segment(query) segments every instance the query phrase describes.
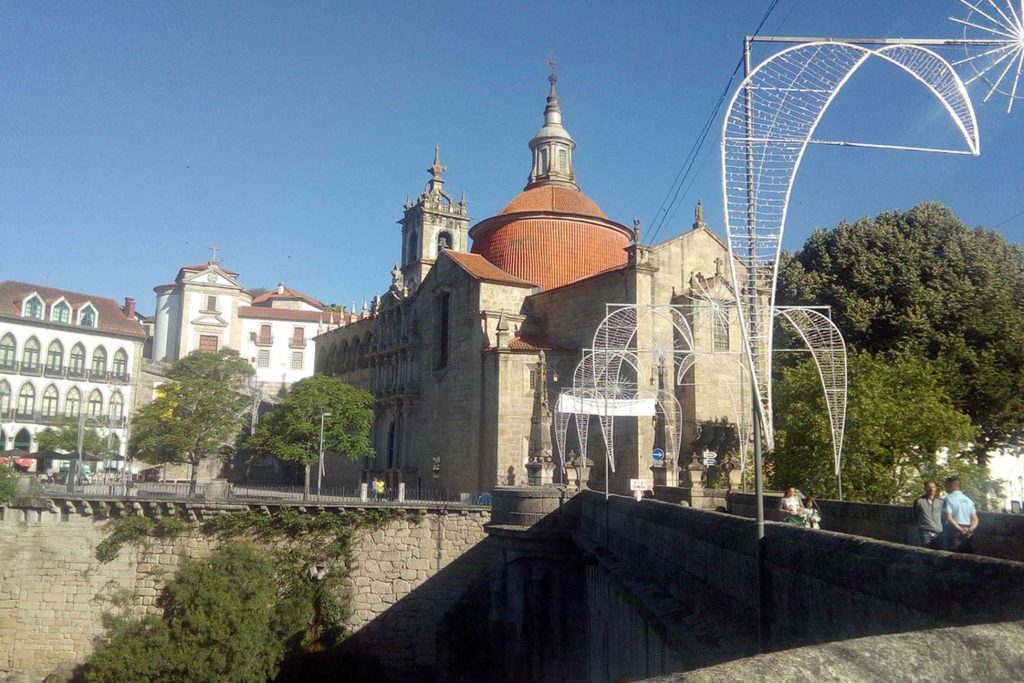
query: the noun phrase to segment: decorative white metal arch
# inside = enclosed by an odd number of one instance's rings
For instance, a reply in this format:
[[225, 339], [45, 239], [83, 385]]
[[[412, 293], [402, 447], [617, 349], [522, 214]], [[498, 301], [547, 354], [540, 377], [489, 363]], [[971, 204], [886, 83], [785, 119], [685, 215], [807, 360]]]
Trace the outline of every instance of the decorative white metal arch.
[[[794, 179], [809, 144], [826, 144], [979, 155], [978, 129], [973, 108], [963, 83], [948, 62], [931, 50], [908, 44], [896, 44], [874, 49], [836, 41], [821, 41], [794, 46], [769, 57], [748, 75], [731, 99], [723, 125], [721, 144], [722, 182], [730, 269], [744, 341], [744, 350], [757, 398], [755, 406], [769, 448], [774, 447], [770, 367], [778, 260]], [[822, 140], [813, 137], [818, 124], [840, 90], [866, 61], [874, 56], [892, 64], [913, 77], [940, 101], [964, 139], [966, 150], [927, 148]]]

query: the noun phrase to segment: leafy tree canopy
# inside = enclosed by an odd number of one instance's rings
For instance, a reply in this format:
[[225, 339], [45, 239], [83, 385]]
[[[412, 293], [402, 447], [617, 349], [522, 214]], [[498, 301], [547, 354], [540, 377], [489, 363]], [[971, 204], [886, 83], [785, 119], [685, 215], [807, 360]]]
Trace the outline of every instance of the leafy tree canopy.
[[777, 294], [782, 304], [828, 304], [850, 347], [872, 352], [910, 353], [935, 361], [936, 376], [957, 409], [968, 415], [979, 431], [975, 446], [979, 456], [991, 449], [1018, 443], [1024, 430], [1024, 296], [1024, 249], [1007, 243], [999, 233], [980, 228], [968, 229], [947, 207], [927, 202], [905, 212], [896, 211], [814, 232], [797, 253], [782, 260]]
[[[38, 450], [43, 451], [62, 451], [70, 453], [77, 451], [78, 430], [77, 423], [69, 420], [56, 428], [48, 427], [36, 435]], [[83, 433], [83, 442], [82, 447], [84, 452], [94, 455], [101, 455], [107, 453], [107, 438], [99, 435], [94, 428], [86, 428]]]
[[246, 544], [232, 543], [217, 550], [206, 560], [186, 561], [168, 585], [161, 599], [163, 618], [150, 616], [140, 620], [117, 618], [107, 620], [107, 639], [89, 659], [85, 674], [88, 683], [119, 683], [123, 681], [151, 681], [155, 683], [197, 683], [211, 681], [234, 683], [263, 683], [275, 677], [290, 642], [300, 636], [310, 615], [287, 596], [278, 592], [272, 560]]
[[273, 455], [281, 459], [306, 464], [318, 460], [321, 417], [322, 413], [331, 413], [324, 421], [324, 449], [354, 459], [372, 450], [369, 436], [373, 418], [372, 408], [374, 400], [371, 394], [328, 376], [315, 375], [297, 382], [285, 396], [280, 406], [264, 416], [255, 435], [247, 443], [255, 452]]
[[5, 464], [0, 466], [0, 505], [6, 504], [13, 498], [15, 491], [17, 474], [14, 468], [9, 465]]
[[249, 377], [253, 375], [254, 371], [251, 365], [239, 356], [238, 352], [232, 349], [223, 348], [215, 353], [196, 351], [177, 361], [167, 370], [167, 378], [179, 380], [190, 379], [202, 379], [226, 382], [235, 387], [244, 387]]
[[[927, 360], [906, 354], [887, 360], [862, 352], [848, 355], [849, 391], [843, 454], [843, 492], [846, 500], [904, 504], [920, 494], [923, 478], [941, 479], [949, 470], [964, 474], [968, 468], [954, 456], [975, 434], [968, 417], [955, 409]], [[791, 484], [806, 492], [838, 498], [838, 486], [834, 471], [830, 425], [816, 366], [809, 360], [783, 370], [781, 381], [775, 384], [776, 450], [766, 456], [771, 485], [780, 489]], [[940, 467], [937, 454], [949, 448], [950, 465]]]

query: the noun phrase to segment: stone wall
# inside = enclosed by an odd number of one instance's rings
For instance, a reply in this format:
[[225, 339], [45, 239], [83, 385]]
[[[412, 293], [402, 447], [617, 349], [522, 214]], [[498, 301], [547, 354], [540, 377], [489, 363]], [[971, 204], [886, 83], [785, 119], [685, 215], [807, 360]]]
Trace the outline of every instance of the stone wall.
[[[124, 547], [113, 561], [103, 564], [95, 558], [96, 546], [106, 537], [104, 508], [97, 502], [76, 501], [35, 508], [0, 508], [0, 677], [6, 672], [11, 680], [38, 681], [54, 669], [71, 669], [83, 661], [102, 632], [101, 615], [125, 600], [135, 614], [154, 612], [156, 596], [184, 558], [206, 557], [217, 545], [194, 529], [172, 540], [153, 539], [145, 548]], [[483, 577], [492, 557], [482, 529], [490, 513], [480, 508], [454, 506], [448, 509], [421, 509], [422, 519], [418, 524], [411, 519], [395, 521], [386, 528], [359, 536], [353, 544], [353, 567], [345, 585], [352, 597], [351, 649], [368, 652], [401, 677], [433, 666], [437, 625], [468, 588]], [[172, 514], [200, 520], [206, 515], [250, 509], [244, 505], [192, 505], [146, 502], [146, 514]]]
[[[902, 506], [844, 502], [831, 500], [820, 500], [822, 515], [822, 529], [896, 543], [918, 545], [917, 529], [910, 506]], [[1024, 561], [1024, 515], [983, 512], [979, 514], [979, 526], [974, 538], [973, 547], [975, 554], [1016, 561]], [[753, 518], [755, 509], [754, 494], [733, 492], [728, 494], [728, 510], [734, 514]], [[765, 519], [778, 520], [777, 507], [782, 494], [777, 492], [765, 493]]]

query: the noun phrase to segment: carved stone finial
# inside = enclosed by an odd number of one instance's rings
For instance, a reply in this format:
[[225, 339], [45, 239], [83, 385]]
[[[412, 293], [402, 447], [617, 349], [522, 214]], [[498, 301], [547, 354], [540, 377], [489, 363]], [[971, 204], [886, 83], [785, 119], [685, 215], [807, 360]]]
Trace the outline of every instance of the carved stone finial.
[[638, 245], [641, 241], [641, 223], [639, 218], [634, 218], [633, 225], [633, 242]]
[[707, 226], [704, 215], [704, 209], [701, 201], [699, 199], [694, 210], [695, 220], [693, 224], [693, 229], [706, 228]]

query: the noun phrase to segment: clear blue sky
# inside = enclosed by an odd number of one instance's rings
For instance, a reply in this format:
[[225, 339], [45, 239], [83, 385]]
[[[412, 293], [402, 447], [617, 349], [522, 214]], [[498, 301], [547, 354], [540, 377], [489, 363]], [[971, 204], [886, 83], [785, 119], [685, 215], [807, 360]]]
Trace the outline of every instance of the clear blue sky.
[[[423, 190], [434, 144], [440, 145], [450, 192], [465, 191], [475, 220], [493, 215], [523, 188], [529, 168], [528, 140], [541, 124], [549, 55], [556, 56], [565, 124], [578, 143], [575, 161], [580, 186], [614, 219], [626, 224], [639, 216], [649, 235], [663, 198], [740, 57], [742, 37], [755, 29], [770, 0], [639, 2], [371, 2], [1, 2], [0, 13], [0, 231], [5, 254], [0, 279], [17, 279], [114, 297], [135, 296], [143, 313], [153, 311], [153, 286], [171, 280], [179, 266], [207, 260], [213, 242], [246, 286], [270, 287], [281, 281], [328, 302], [349, 303], [387, 288], [399, 248], [399, 220], [405, 198]], [[1008, 117], [1003, 99], [982, 105], [983, 89], [971, 87], [981, 126], [982, 157], [974, 158], [818, 147], [808, 154], [795, 188], [785, 246], [796, 249], [812, 229], [932, 199], [944, 202], [969, 224], [993, 226], [1024, 210], [1024, 103]], [[945, 17], [964, 15], [956, 0], [781, 0], [762, 33], [817, 36], [958, 37], [961, 31]], [[956, 143], [934, 102], [882, 67], [859, 74], [832, 107], [821, 136], [913, 144]], [[680, 233], [692, 220], [692, 204], [701, 198], [711, 225], [722, 234], [718, 152], [719, 117], [682, 207], [658, 238]], [[999, 227], [1011, 241], [1024, 241], [1023, 214]]]

